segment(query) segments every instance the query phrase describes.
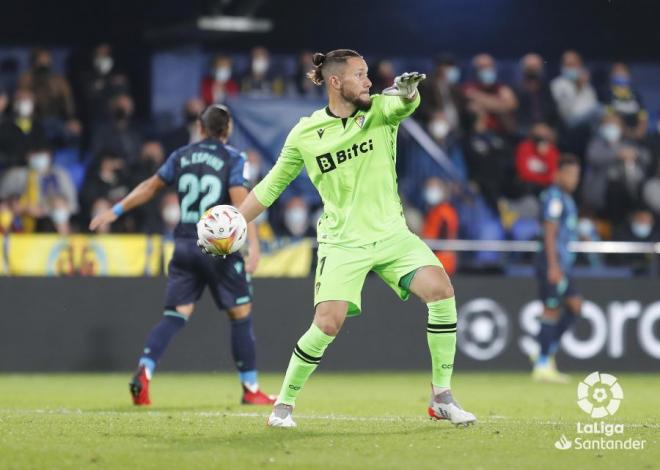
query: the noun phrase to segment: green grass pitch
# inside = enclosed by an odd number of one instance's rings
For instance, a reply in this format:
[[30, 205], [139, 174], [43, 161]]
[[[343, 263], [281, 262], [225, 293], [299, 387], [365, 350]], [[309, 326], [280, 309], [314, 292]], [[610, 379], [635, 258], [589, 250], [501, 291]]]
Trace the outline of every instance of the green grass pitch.
[[[571, 439], [576, 438], [576, 422], [594, 422], [576, 406], [576, 385], [587, 373], [574, 374], [571, 385], [553, 386], [532, 383], [528, 374], [500, 373], [455, 373], [453, 386], [457, 399], [480, 418], [477, 426], [457, 429], [447, 422], [434, 422], [425, 417], [430, 384], [428, 374], [418, 373], [338, 374], [321, 372], [314, 375], [299, 398], [295, 415], [299, 427], [295, 429], [269, 429], [264, 424], [270, 408], [239, 406], [239, 388], [235, 374], [157, 374], [152, 383], [152, 407], [137, 408], [130, 404], [127, 384], [130, 374], [78, 374], [0, 375], [0, 468], [154, 468], [220, 468], [235, 469], [268, 468], [439, 469], [458, 468], [481, 469], [542, 468], [647, 469], [660, 467], [660, 374], [617, 374], [625, 395], [617, 414], [603, 421], [625, 425], [624, 438], [645, 439], [645, 450], [556, 450], [554, 444], [562, 434]], [[261, 374], [262, 388], [275, 394], [280, 384], [281, 374]]]

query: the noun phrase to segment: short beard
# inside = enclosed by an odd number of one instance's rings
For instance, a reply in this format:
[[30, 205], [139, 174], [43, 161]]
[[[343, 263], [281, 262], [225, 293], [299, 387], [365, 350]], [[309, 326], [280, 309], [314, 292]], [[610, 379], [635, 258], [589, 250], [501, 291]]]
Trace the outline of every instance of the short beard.
[[353, 95], [347, 94], [342, 86], [340, 89], [340, 93], [342, 97], [345, 101], [349, 102], [355, 106], [359, 110], [364, 111], [368, 111], [372, 104], [370, 96], [367, 101], [363, 99], [358, 95]]

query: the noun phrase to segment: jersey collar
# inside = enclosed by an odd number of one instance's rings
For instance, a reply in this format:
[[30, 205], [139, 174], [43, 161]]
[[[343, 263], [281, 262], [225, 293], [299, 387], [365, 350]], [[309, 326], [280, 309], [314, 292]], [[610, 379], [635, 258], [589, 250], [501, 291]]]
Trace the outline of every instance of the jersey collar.
[[355, 117], [360, 110], [357, 107], [355, 110], [349, 117], [345, 118], [341, 118], [333, 113], [330, 109], [329, 106], [326, 106], [325, 109], [327, 115], [334, 118], [340, 119], [342, 120], [342, 124], [345, 129], [346, 125], [346, 124], [349, 118]]

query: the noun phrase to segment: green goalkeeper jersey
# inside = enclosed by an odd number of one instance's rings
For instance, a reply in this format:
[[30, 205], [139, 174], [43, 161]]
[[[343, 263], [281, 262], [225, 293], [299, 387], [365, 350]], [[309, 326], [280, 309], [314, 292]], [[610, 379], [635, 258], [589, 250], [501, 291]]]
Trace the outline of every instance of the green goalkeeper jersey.
[[268, 174], [254, 189], [255, 196], [262, 205], [269, 207], [304, 167], [323, 200], [324, 212], [317, 225], [317, 236], [320, 243], [339, 244], [346, 246], [361, 246], [384, 239], [401, 230], [407, 230], [397, 186], [396, 163], [396, 142], [399, 123], [416, 109], [420, 101], [419, 94], [411, 101], [396, 96], [372, 95], [370, 110], [358, 110], [350, 118], [339, 118], [333, 115], [328, 108], [318, 110], [308, 117], [303, 117], [289, 134], [277, 162]]

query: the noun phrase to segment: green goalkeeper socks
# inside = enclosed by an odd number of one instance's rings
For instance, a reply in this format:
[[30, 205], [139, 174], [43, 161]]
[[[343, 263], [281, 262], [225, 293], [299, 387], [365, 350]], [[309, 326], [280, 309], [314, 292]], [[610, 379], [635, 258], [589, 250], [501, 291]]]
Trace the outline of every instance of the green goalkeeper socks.
[[450, 298], [428, 303], [428, 312], [427, 339], [432, 360], [432, 384], [437, 387], [446, 388], [450, 388], [450, 385], [456, 346], [456, 329], [457, 315], [456, 311], [455, 298]]
[[333, 341], [335, 337], [327, 335], [320, 330], [316, 325], [312, 324], [308, 330], [299, 340], [295, 347], [288, 366], [284, 380], [277, 402], [293, 406], [298, 394], [308, 379], [317, 367], [321, 360], [324, 352], [328, 345]]

